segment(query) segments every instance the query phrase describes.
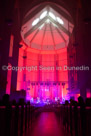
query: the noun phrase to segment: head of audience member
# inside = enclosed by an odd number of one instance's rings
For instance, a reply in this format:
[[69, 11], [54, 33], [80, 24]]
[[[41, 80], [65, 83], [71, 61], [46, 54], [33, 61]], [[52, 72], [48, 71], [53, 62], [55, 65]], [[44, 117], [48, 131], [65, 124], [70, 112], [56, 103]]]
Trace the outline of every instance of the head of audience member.
[[9, 100], [9, 95], [7, 94], [6, 93], [3, 97], [2, 101], [3, 105], [8, 105], [10, 103]]
[[84, 105], [84, 101], [82, 97], [80, 95], [78, 98], [78, 104], [79, 106], [83, 106]]
[[86, 106], [91, 106], [91, 98], [86, 98]]

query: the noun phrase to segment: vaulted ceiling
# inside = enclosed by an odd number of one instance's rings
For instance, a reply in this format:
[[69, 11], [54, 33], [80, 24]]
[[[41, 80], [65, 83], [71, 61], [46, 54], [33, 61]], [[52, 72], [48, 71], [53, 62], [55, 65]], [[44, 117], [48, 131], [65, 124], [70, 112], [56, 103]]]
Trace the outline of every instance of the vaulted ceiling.
[[40, 50], [57, 50], [66, 47], [68, 45], [69, 39], [72, 33], [74, 26], [73, 21], [71, 16], [68, 12], [67, 10], [66, 10], [62, 7], [58, 5], [51, 3], [47, 2], [39, 5], [30, 10], [25, 16], [23, 20], [23, 24], [21, 28], [21, 33], [22, 39], [25, 43], [25, 44], [31, 48], [37, 49]]

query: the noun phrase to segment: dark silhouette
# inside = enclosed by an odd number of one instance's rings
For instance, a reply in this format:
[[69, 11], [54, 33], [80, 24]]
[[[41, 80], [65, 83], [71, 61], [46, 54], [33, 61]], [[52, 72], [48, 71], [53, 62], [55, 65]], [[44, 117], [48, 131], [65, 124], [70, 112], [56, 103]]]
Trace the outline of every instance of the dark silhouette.
[[78, 98], [78, 104], [79, 106], [83, 106], [84, 105], [84, 101], [82, 97], [80, 95]]

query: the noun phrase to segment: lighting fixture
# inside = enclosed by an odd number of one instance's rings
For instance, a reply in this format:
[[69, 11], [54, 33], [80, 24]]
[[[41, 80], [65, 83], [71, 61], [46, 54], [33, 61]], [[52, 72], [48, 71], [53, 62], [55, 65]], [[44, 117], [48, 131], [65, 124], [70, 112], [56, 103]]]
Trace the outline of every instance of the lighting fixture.
[[56, 18], [58, 22], [59, 23], [63, 25], [64, 24], [63, 20], [58, 17]]
[[40, 15], [40, 19], [42, 19], [47, 15], [47, 11], [45, 11]]
[[51, 12], [49, 12], [49, 16], [53, 19], [56, 20], [56, 19], [55, 15]]
[[38, 18], [34, 20], [32, 24], [32, 26], [36, 25], [39, 21], [39, 18]]

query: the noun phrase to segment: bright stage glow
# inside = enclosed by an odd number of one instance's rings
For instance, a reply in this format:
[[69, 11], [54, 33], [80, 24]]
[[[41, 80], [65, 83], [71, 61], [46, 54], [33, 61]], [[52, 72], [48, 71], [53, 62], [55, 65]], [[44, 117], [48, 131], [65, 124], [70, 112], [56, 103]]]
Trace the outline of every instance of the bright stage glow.
[[31, 97], [30, 102], [33, 103], [34, 101], [33, 97], [32, 99]]
[[39, 21], [39, 18], [38, 18], [34, 20], [32, 24], [32, 26], [36, 25]]
[[63, 20], [58, 17], [56, 18], [58, 22], [59, 23], [63, 25], [64, 24]]
[[43, 12], [40, 16], [40, 19], [42, 19], [47, 15], [47, 11]]
[[[22, 71], [18, 71], [17, 86], [17, 90], [21, 90], [22, 89], [26, 90], [26, 100], [30, 100], [31, 103], [40, 103], [40, 100], [42, 103], [44, 99], [45, 102], [47, 98], [48, 99], [55, 103], [55, 97], [60, 98], [60, 101], [63, 101], [63, 98], [67, 99], [66, 98], [68, 91], [65, 89], [68, 88], [68, 83], [64, 85], [66, 86], [63, 88], [62, 84], [58, 85], [58, 83], [57, 84], [53, 84], [57, 82], [56, 79], [57, 76], [56, 75], [58, 71], [58, 82], [65, 82], [65, 80], [68, 81], [68, 73], [67, 69], [65, 72], [63, 69], [60, 71], [55, 69], [54, 67], [56, 67], [55, 56], [55, 54], [42, 54], [41, 58], [43, 59], [41, 60], [40, 60], [38, 54], [35, 52], [31, 52], [27, 51], [27, 59], [25, 59], [26, 65], [27, 66], [35, 66], [39, 64], [39, 61], [41, 62], [39, 68], [36, 72], [34, 71], [25, 71], [26, 73], [26, 79], [28, 80], [24, 81], [22, 77], [24, 77], [24, 72]], [[66, 48], [61, 50], [58, 53], [58, 58], [59, 58], [58, 62], [61, 67], [64, 67], [64, 65], [67, 65], [67, 60], [65, 61], [60, 61], [60, 59], [65, 60], [67, 57], [67, 50]], [[25, 51], [21, 48], [20, 47], [19, 52], [18, 66], [23, 66], [23, 61], [24, 61], [21, 56], [24, 52]], [[33, 61], [30, 61], [29, 57], [31, 57]], [[35, 85], [32, 85], [32, 82], [35, 82]], [[42, 86], [41, 83], [39, 81], [40, 78], [42, 83]], [[30, 83], [27, 82], [31, 81], [30, 82]]]
[[45, 89], [45, 91], [49, 91], [49, 89]]
[[55, 97], [55, 101], [59, 100], [57, 99], [59, 98]]
[[49, 16], [53, 19], [56, 20], [56, 19], [55, 15], [51, 12], [49, 12]]

